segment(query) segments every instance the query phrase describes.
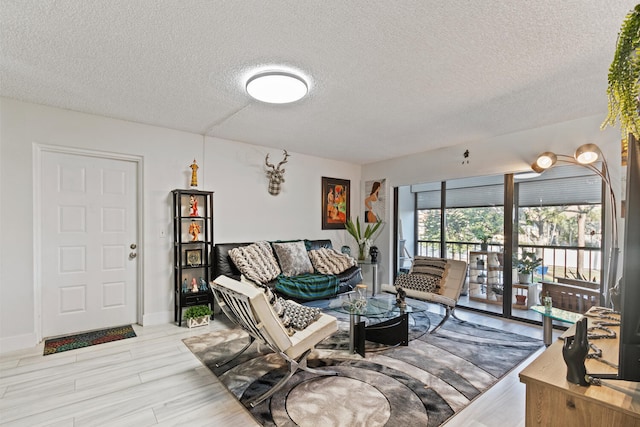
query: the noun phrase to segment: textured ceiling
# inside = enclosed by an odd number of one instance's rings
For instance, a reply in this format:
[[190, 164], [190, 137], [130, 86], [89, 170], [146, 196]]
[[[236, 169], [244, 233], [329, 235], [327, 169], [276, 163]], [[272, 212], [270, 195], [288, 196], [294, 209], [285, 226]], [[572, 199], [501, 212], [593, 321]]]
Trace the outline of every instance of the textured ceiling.
[[[370, 0], [281, 1], [187, 0], [0, 0], [0, 95], [26, 101], [245, 142], [363, 164], [598, 114], [605, 118], [607, 73], [622, 20], [636, 3], [628, 0], [539, 0], [535, 1], [463, 0], [374, 1]], [[252, 70], [277, 64], [299, 70], [310, 82], [310, 96], [290, 105], [266, 105], [250, 99], [243, 87]]]

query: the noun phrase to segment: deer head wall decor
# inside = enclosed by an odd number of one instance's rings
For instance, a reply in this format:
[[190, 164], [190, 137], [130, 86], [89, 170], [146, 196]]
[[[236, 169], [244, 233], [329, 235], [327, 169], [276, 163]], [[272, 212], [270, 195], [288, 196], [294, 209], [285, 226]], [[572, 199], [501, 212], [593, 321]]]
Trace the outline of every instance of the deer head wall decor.
[[281, 169], [281, 166], [285, 163], [287, 163], [287, 159], [289, 156], [286, 150], [282, 150], [284, 151], [284, 156], [283, 160], [278, 163], [277, 167], [270, 163], [269, 162], [269, 155], [268, 153], [265, 159], [265, 163], [267, 168], [266, 173], [269, 180], [269, 184], [268, 191], [270, 194], [275, 196], [279, 194], [281, 189], [281, 183], [285, 182], [284, 177], [285, 169]]

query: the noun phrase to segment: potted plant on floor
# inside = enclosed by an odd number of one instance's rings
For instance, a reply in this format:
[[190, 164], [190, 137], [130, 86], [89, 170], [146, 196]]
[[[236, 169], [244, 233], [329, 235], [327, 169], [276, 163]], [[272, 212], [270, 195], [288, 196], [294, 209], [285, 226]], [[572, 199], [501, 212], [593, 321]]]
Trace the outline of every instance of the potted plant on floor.
[[212, 311], [208, 305], [190, 306], [185, 312], [184, 316], [187, 321], [187, 326], [191, 328], [199, 326], [204, 326], [209, 324], [210, 318]]
[[503, 300], [503, 296], [504, 290], [503, 285], [499, 284], [493, 284], [491, 288], [492, 292], [495, 294], [496, 298], [497, 301], [501, 301]]
[[516, 259], [515, 263], [518, 273], [519, 283], [523, 284], [527, 284], [531, 283], [532, 274], [536, 268], [542, 264], [542, 258], [536, 257], [535, 253], [523, 251], [521, 257]]

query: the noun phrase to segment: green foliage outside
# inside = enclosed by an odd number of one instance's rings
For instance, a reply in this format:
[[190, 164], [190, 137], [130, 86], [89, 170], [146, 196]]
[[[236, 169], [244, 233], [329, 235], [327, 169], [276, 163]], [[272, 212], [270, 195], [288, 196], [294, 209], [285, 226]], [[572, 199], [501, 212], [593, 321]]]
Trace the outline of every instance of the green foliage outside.
[[551, 206], [520, 208], [519, 213], [518, 228], [519, 244], [524, 245], [530, 244], [534, 245], [553, 246], [601, 247], [601, 207], [597, 205], [575, 205], [573, 206]]
[[[518, 228], [519, 245], [601, 247], [601, 207], [597, 205], [581, 205], [577, 206], [548, 206], [519, 208]], [[481, 208], [456, 208], [447, 210], [446, 225], [446, 242], [461, 242], [482, 243], [485, 237], [489, 243], [504, 244], [503, 225], [504, 211], [502, 207], [483, 207]], [[440, 209], [425, 209], [418, 212], [418, 239], [428, 241], [440, 241]]]
[[[504, 239], [503, 232], [503, 223], [504, 213], [502, 207], [483, 207], [481, 208], [452, 208], [447, 210], [446, 225], [446, 240], [458, 242], [487, 242], [502, 243]], [[419, 210], [419, 227], [418, 234], [420, 240], [434, 240], [436, 241], [440, 239], [440, 209]]]

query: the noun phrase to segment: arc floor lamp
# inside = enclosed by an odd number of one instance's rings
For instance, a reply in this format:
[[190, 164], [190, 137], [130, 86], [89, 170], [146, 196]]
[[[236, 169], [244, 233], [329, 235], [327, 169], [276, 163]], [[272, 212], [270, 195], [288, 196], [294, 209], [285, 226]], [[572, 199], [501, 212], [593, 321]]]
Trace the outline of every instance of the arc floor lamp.
[[[607, 275], [604, 292], [606, 304], [609, 304], [609, 295], [611, 290], [617, 287], [617, 274], [619, 251], [618, 233], [617, 224], [617, 208], [615, 194], [612, 188], [608, 165], [603, 154], [597, 145], [589, 143], [580, 146], [575, 152], [573, 156], [558, 154], [551, 152], [545, 152], [539, 155], [530, 168], [539, 174], [552, 167], [558, 162], [578, 165], [586, 168], [598, 175], [602, 180], [605, 185], [608, 196], [608, 203], [610, 211], [610, 216], [609, 214], [611, 235], [609, 249], [609, 255], [606, 259]], [[594, 164], [599, 160], [602, 164], [602, 169], [597, 168]]]

